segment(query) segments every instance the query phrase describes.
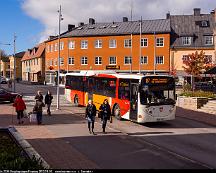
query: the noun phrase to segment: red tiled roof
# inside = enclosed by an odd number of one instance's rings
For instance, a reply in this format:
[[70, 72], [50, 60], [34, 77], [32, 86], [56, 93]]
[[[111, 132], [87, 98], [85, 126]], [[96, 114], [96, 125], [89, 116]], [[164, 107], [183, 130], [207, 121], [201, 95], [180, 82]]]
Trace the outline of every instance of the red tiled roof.
[[38, 45], [38, 46], [31, 49], [25, 52], [25, 53], [21, 61], [29, 60], [32, 59], [41, 57], [45, 49], [45, 43], [42, 43]]

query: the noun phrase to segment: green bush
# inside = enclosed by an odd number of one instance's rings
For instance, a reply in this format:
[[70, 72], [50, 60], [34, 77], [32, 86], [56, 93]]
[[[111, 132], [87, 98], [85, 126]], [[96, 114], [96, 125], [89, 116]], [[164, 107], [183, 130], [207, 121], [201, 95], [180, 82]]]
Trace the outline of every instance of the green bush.
[[215, 98], [215, 94], [212, 92], [203, 91], [199, 90], [200, 91], [193, 91], [195, 92], [189, 91], [184, 91], [184, 92], [180, 94], [180, 96], [193, 97], [204, 97], [211, 98]]
[[21, 147], [16, 144], [6, 132], [0, 132], [0, 169], [5, 169], [10, 170], [8, 169], [15, 170], [33, 170], [44, 169], [42, 165], [42, 162], [34, 157], [32, 159], [28, 158], [28, 157]]

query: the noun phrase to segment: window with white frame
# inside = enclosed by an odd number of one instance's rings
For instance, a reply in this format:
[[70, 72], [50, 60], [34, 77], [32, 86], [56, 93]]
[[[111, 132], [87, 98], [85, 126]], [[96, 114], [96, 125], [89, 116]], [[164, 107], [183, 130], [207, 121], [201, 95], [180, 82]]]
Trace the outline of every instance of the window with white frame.
[[188, 61], [189, 60], [189, 56], [187, 55], [183, 55], [182, 57], [182, 61]]
[[164, 56], [156, 56], [156, 64], [164, 64]]
[[53, 44], [51, 44], [50, 47], [50, 52], [53, 52]]
[[117, 61], [116, 62], [116, 57], [115, 56], [111, 56], [110, 58], [109, 56], [109, 64], [112, 65], [116, 65]]
[[124, 40], [124, 47], [127, 48], [131, 48], [132, 46], [132, 40], [131, 39], [128, 39]]
[[68, 64], [70, 65], [74, 65], [74, 57], [69, 57], [68, 60]]
[[49, 66], [52, 66], [53, 64], [53, 60], [50, 60]]
[[213, 45], [213, 36], [204, 36], [205, 44], [206, 45]]
[[95, 57], [95, 65], [101, 65], [102, 63], [102, 57]]
[[164, 47], [164, 38], [156, 38], [156, 46], [159, 47]]
[[140, 63], [143, 64], [148, 64], [148, 57], [146, 56], [142, 56], [140, 60]]
[[142, 38], [141, 41], [141, 47], [148, 47], [148, 39], [146, 38]]
[[102, 40], [96, 40], [95, 43], [95, 48], [102, 48]]
[[60, 58], [60, 65], [64, 65], [64, 58]]
[[130, 57], [126, 56], [124, 59], [124, 63], [125, 65], [133, 63], [132, 62], [132, 57]]
[[64, 48], [64, 42], [60, 42], [60, 50], [63, 50]]
[[110, 41], [109, 39], [109, 48], [116, 48], [117, 46], [117, 41], [115, 39], [111, 39]]
[[86, 57], [82, 57], [81, 60], [81, 65], [88, 65], [88, 58]]
[[69, 41], [69, 46], [68, 44], [69, 49], [75, 49], [75, 41]]
[[82, 40], [81, 43], [81, 49], [87, 49], [88, 47], [88, 41], [86, 40]]
[[192, 37], [182, 37], [182, 44], [185, 45], [191, 45], [192, 43]]
[[55, 49], [53, 50], [58, 51], [58, 43], [55, 43]]

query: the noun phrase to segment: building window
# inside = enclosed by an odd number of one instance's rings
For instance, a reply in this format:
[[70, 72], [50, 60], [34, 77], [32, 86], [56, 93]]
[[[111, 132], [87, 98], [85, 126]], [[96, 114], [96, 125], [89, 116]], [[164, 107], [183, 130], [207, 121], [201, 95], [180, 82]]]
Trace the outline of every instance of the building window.
[[112, 65], [116, 65], [116, 57], [110, 57], [109, 60], [109, 64]]
[[132, 46], [132, 40], [131, 39], [128, 39], [124, 40], [124, 47], [127, 48], [131, 48]]
[[141, 41], [141, 47], [148, 47], [148, 39], [146, 38], [142, 38]]
[[60, 42], [60, 50], [63, 50], [64, 48], [64, 42]]
[[125, 65], [133, 63], [132, 62], [132, 57], [125, 57], [124, 59], [124, 63]]
[[95, 65], [101, 65], [102, 63], [102, 57], [95, 57]]
[[95, 43], [95, 48], [102, 48], [102, 40], [96, 40]]
[[81, 49], [87, 49], [88, 47], [88, 41], [86, 40], [82, 40], [81, 43]]
[[60, 58], [60, 64], [61, 66], [64, 65], [64, 58]]
[[164, 64], [164, 56], [156, 56], [156, 64]]
[[159, 47], [164, 47], [164, 38], [157, 38], [156, 41], [156, 46]]
[[69, 49], [75, 49], [75, 41], [69, 41], [69, 46], [68, 44]]
[[146, 56], [142, 56], [140, 60], [140, 63], [143, 64], [148, 64], [148, 57]]
[[185, 45], [191, 45], [192, 41], [192, 38], [190, 37], [182, 37], [182, 44]]
[[51, 44], [50, 47], [50, 52], [53, 52], [53, 44]]
[[212, 55], [206, 55], [204, 56], [205, 58], [205, 63], [212, 63], [213, 62], [212, 57]]
[[113, 39], [111, 40], [109, 40], [109, 48], [116, 48], [117, 46], [117, 41]]
[[58, 43], [55, 43], [55, 51], [58, 51]]
[[188, 61], [189, 60], [189, 56], [187, 55], [183, 55], [182, 58], [183, 63], [184, 61]]
[[55, 66], [59, 65], [58, 64], [58, 60], [55, 60], [54, 63]]
[[205, 45], [213, 45], [213, 36], [205, 36], [204, 39], [205, 41]]
[[69, 57], [68, 62], [69, 65], [74, 65], [74, 57]]
[[88, 58], [86, 57], [82, 57], [81, 60], [81, 65], [88, 65]]
[[50, 60], [50, 61], [49, 65], [52, 66], [53, 64], [53, 60]]

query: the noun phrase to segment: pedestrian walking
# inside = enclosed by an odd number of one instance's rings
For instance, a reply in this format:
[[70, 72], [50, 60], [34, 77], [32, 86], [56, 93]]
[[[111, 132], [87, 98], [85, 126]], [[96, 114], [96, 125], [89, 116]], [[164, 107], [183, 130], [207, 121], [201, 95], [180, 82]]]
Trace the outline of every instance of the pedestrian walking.
[[15, 100], [13, 104], [14, 108], [15, 107], [17, 114], [18, 125], [19, 124], [23, 124], [24, 122], [23, 117], [24, 119], [24, 115], [23, 113], [26, 108], [26, 104], [25, 104], [24, 100], [23, 100], [21, 95], [17, 95]]
[[48, 90], [46, 95], [45, 98], [45, 103], [47, 106], [47, 115], [51, 116], [51, 110], [50, 109], [53, 97], [50, 91]]
[[107, 99], [105, 99], [103, 103], [102, 105], [101, 103], [100, 109], [99, 107], [101, 117], [102, 125], [103, 133], [106, 133], [105, 130], [107, 122], [107, 120], [110, 120], [111, 122], [111, 109]]
[[10, 91], [12, 87], [12, 80], [10, 78], [8, 81], [8, 87]]
[[96, 113], [96, 107], [93, 103], [91, 99], [90, 101], [89, 99], [88, 104], [86, 108], [86, 117], [88, 121], [88, 126], [89, 132], [91, 135], [91, 133], [95, 134], [94, 131], [94, 125]]
[[41, 91], [38, 91], [35, 97], [36, 102], [38, 100], [39, 100], [43, 102], [43, 96]]
[[33, 112], [36, 113], [37, 117], [36, 115], [37, 118], [37, 121], [38, 125], [42, 124], [42, 117], [43, 107], [45, 107], [45, 105], [41, 99], [37, 99], [39, 100], [36, 100], [35, 107], [34, 105]]

